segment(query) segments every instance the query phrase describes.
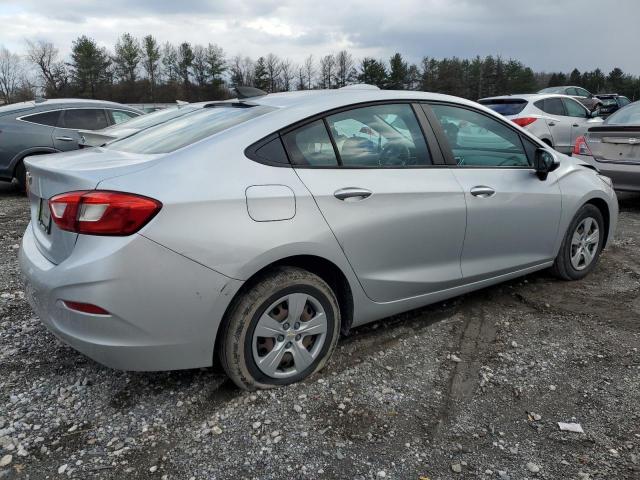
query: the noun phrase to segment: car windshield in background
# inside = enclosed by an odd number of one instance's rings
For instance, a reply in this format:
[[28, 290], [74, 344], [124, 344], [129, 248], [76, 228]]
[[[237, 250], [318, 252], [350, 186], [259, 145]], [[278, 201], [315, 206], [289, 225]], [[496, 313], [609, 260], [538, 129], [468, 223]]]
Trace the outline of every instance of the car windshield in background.
[[516, 115], [520, 113], [524, 109], [527, 104], [527, 101], [522, 99], [511, 99], [505, 100], [498, 99], [494, 100], [481, 100], [479, 103], [488, 108], [492, 110], [505, 116]]
[[614, 113], [604, 121], [605, 124], [612, 125], [640, 125], [640, 102], [636, 102], [619, 110]]
[[135, 135], [108, 144], [106, 148], [133, 153], [145, 153], [149, 154], [168, 153], [245, 122], [274, 110], [274, 107], [260, 106], [253, 107], [213, 107], [205, 108], [198, 112], [175, 119], [147, 129]]
[[156, 111], [148, 114], [139, 116], [126, 122], [115, 125], [105, 130], [111, 132], [123, 129], [137, 129], [142, 130], [168, 121], [194, 111], [198, 109], [198, 107], [187, 105], [175, 106], [161, 110]]
[[617, 102], [615, 98], [605, 98], [601, 99], [602, 103], [604, 106], [608, 106], [617, 105]]
[[546, 94], [555, 93], [564, 93], [565, 87], [549, 87], [539, 91], [538, 93], [548, 93]]

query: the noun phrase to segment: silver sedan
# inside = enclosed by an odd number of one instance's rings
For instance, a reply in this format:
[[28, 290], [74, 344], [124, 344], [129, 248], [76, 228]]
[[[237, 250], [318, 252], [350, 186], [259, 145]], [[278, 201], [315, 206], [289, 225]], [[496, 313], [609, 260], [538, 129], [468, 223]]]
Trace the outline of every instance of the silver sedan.
[[131, 370], [167, 370], [211, 366], [217, 356], [233, 382], [245, 389], [267, 388], [299, 381], [324, 367], [342, 331], [376, 320], [549, 267], [560, 279], [578, 280], [592, 271], [616, 227], [618, 208], [611, 182], [588, 165], [554, 151], [531, 134], [487, 108], [459, 98], [425, 93], [352, 87], [344, 90], [301, 92], [267, 95], [249, 90], [237, 100], [207, 108], [101, 147], [50, 157], [27, 158], [31, 219], [19, 253], [28, 299], [44, 323], [61, 340], [107, 366]]

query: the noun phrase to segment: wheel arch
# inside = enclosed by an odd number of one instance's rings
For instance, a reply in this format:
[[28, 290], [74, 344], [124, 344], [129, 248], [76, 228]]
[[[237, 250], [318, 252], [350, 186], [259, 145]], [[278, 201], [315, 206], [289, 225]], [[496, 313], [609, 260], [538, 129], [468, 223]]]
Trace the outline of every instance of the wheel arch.
[[31, 156], [56, 153], [59, 151], [51, 147], [34, 147], [23, 151], [13, 157], [10, 169], [14, 178], [19, 164], [24, 161], [25, 157]]
[[607, 245], [609, 238], [610, 231], [611, 213], [608, 206], [606, 201], [598, 197], [594, 197], [587, 201], [585, 205], [589, 204], [595, 206], [601, 213], [603, 217], [605, 224], [605, 233], [603, 245], [603, 249]]
[[216, 351], [220, 350], [217, 344], [222, 340], [220, 332], [234, 306], [244, 293], [250, 289], [265, 276], [278, 267], [297, 267], [308, 271], [320, 277], [331, 287], [337, 298], [341, 317], [341, 334], [347, 334], [353, 322], [354, 302], [352, 288], [344, 272], [333, 262], [323, 257], [309, 254], [301, 254], [285, 257], [264, 266], [250, 276], [235, 294], [227, 306], [225, 312], [216, 332]]

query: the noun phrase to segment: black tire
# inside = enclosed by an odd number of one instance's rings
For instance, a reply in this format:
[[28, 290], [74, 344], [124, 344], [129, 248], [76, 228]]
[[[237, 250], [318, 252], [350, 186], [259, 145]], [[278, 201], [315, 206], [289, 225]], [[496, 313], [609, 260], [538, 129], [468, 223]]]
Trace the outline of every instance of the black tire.
[[22, 193], [26, 193], [26, 171], [24, 163], [21, 159], [14, 170], [14, 177], [16, 180], [18, 188]]
[[[335, 294], [326, 282], [316, 275], [297, 267], [278, 267], [268, 273], [256, 282], [233, 303], [224, 319], [217, 344], [220, 363], [227, 374], [238, 387], [247, 390], [265, 389], [297, 382], [314, 374], [325, 366], [337, 343], [340, 330], [340, 311]], [[254, 361], [253, 346], [253, 334], [260, 318], [272, 304], [284, 296], [302, 292], [311, 296], [323, 307], [327, 321], [327, 325], [324, 341], [318, 348], [317, 357], [305, 370], [285, 378], [277, 378], [264, 374]]]
[[[584, 204], [577, 213], [566, 231], [560, 250], [551, 269], [552, 273], [559, 278], [565, 280], [569, 281], [582, 279], [594, 269], [598, 261], [604, 243], [605, 233], [605, 223], [601, 212], [598, 208], [591, 204]], [[589, 217], [593, 218], [597, 223], [599, 232], [599, 242], [592, 261], [584, 269], [579, 270], [574, 267], [571, 261], [572, 238], [574, 233], [582, 221]]]

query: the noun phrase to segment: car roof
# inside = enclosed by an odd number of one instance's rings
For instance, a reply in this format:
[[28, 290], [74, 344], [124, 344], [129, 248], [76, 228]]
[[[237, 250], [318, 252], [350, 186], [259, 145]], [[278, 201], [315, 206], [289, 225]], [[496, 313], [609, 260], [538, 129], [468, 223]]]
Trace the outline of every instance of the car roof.
[[324, 112], [332, 109], [361, 103], [385, 101], [389, 100], [426, 101], [431, 100], [478, 106], [475, 102], [447, 95], [427, 92], [404, 90], [383, 90], [353, 87], [346, 89], [318, 90], [309, 90], [278, 93], [238, 100], [233, 98], [230, 102], [246, 103], [248, 105], [261, 105], [273, 107], [279, 109], [294, 110], [302, 116], [311, 115]]
[[58, 99], [36, 100], [14, 103], [0, 107], [0, 114], [5, 114], [14, 111], [22, 111], [34, 109], [41, 111], [53, 110], [57, 108], [74, 107], [80, 107], [84, 106], [89, 107], [112, 107], [125, 110], [143, 113], [141, 110], [125, 105], [116, 102], [90, 99], [63, 98]]
[[534, 102], [541, 99], [552, 98], [568, 98], [573, 99], [573, 97], [567, 95], [548, 93], [537, 93], [535, 94], [515, 94], [483, 98], [478, 100], [479, 102], [483, 101], [512, 99], [517, 100], [521, 99], [526, 100], [530, 102]]

